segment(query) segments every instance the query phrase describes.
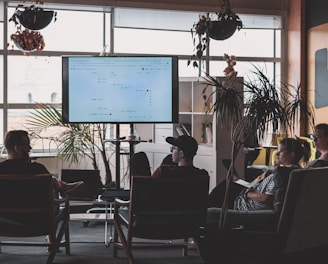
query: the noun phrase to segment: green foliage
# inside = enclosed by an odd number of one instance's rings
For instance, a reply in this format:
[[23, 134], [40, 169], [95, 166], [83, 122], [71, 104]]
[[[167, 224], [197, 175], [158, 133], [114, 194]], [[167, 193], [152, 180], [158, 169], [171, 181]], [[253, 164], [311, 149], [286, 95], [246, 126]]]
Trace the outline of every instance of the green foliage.
[[[219, 124], [230, 124], [232, 146], [231, 155], [231, 164], [227, 173], [227, 189], [222, 207], [222, 212], [220, 216], [219, 227], [221, 229], [225, 227], [226, 218], [228, 207], [228, 201], [230, 182], [232, 181], [234, 168], [234, 162], [238, 154], [246, 139], [251, 135], [256, 134], [259, 140], [264, 138], [271, 128], [272, 132], [293, 135], [296, 125], [303, 121], [307, 121], [313, 129], [315, 123], [314, 110], [312, 106], [300, 93], [301, 87], [299, 86], [295, 87], [286, 83], [281, 83], [280, 86], [274, 84], [260, 68], [256, 67], [252, 73], [256, 76], [252, 80], [243, 82], [244, 91], [239, 91], [235, 88], [241, 86], [237, 84], [236, 72], [232, 77], [226, 78], [222, 81], [215, 77], [205, 74], [204, 81], [203, 97], [205, 101], [205, 106], [208, 111], [215, 114]], [[212, 91], [208, 97], [207, 88]], [[213, 86], [215, 88], [212, 92]], [[243, 94], [245, 98], [243, 101]]]
[[[236, 142], [243, 143], [243, 139], [256, 132], [260, 140], [272, 129], [276, 132], [287, 134], [293, 134], [295, 130], [295, 126], [306, 119], [313, 128], [314, 126], [314, 111], [312, 105], [301, 96], [301, 86], [295, 87], [286, 83], [282, 83], [276, 86], [263, 71], [254, 65], [255, 70], [251, 72], [256, 76], [251, 81], [243, 80], [244, 91], [237, 91], [236, 84], [238, 81], [235, 76], [222, 82], [217, 78], [206, 74], [204, 81], [205, 87], [203, 91], [206, 106], [210, 105], [214, 96], [214, 101], [209, 111], [214, 112], [219, 120], [229, 120], [233, 129], [239, 129], [243, 135], [242, 136], [235, 132], [232, 140]], [[205, 94], [207, 89], [212, 89], [213, 85], [215, 89], [207, 98]], [[246, 99], [243, 101], [243, 92]]]
[[106, 134], [106, 128], [101, 125], [103, 124], [64, 124], [62, 121], [62, 113], [53, 106], [49, 104], [37, 104], [37, 108], [33, 111], [27, 123], [30, 129], [29, 130], [30, 134], [42, 138], [41, 133], [51, 127], [58, 127], [58, 131], [57, 136], [51, 139], [57, 145], [58, 157], [71, 163], [75, 163], [79, 162], [80, 158], [87, 157], [91, 159], [94, 169], [99, 169], [97, 157], [97, 153], [100, 153], [105, 167], [106, 175], [106, 184], [110, 184], [112, 181], [112, 177], [110, 169], [110, 165], [105, 146], [103, 142], [104, 135]]

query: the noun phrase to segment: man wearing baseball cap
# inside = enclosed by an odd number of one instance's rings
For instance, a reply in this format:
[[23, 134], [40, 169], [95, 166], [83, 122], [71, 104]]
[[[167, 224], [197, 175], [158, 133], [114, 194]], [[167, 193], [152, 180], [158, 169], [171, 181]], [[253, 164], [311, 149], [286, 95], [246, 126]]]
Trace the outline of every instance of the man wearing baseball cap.
[[205, 176], [209, 177], [208, 173], [205, 169], [201, 169], [197, 168], [193, 165], [193, 159], [197, 152], [198, 148], [198, 143], [192, 136], [182, 135], [176, 138], [172, 137], [167, 137], [166, 140], [171, 146], [172, 160], [174, 164], [177, 164], [177, 166], [173, 166], [163, 165], [155, 170], [152, 176], [163, 177], [192, 177]]

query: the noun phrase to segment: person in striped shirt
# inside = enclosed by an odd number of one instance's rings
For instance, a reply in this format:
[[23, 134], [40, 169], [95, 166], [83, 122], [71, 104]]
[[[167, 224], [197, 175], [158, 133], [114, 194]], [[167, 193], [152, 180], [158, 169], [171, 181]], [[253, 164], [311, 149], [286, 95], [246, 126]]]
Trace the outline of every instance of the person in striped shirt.
[[267, 171], [254, 180], [259, 183], [253, 187], [243, 189], [234, 201], [234, 210], [241, 211], [270, 210], [274, 209], [274, 203], [275, 193], [278, 188], [286, 188], [288, 181], [288, 177], [291, 170], [301, 168], [301, 162], [307, 162], [310, 155], [310, 148], [309, 143], [298, 138], [284, 138], [280, 143], [278, 147], [277, 158], [273, 170]]

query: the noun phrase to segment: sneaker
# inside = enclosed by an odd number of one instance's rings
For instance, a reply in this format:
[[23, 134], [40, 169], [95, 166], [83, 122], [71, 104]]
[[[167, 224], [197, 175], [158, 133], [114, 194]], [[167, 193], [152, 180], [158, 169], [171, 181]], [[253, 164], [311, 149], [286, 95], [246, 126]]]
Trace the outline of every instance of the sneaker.
[[76, 191], [83, 189], [85, 184], [83, 181], [77, 181], [79, 182], [70, 183], [66, 183], [64, 187], [64, 193], [66, 194], [70, 194]]

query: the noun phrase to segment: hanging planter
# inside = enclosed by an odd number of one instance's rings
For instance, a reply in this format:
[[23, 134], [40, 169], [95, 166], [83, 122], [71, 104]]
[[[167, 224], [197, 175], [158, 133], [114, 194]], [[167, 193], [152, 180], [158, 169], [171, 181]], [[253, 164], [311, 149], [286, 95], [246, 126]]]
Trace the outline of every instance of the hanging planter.
[[208, 30], [208, 34], [211, 39], [218, 40], [224, 40], [229, 38], [234, 34], [237, 29], [240, 30], [242, 26], [242, 24], [240, 20], [233, 20], [227, 19], [229, 20], [213, 21], [209, 21]]
[[10, 36], [11, 39], [17, 48], [24, 52], [24, 53], [29, 54], [32, 52], [37, 51], [42, 51], [44, 48], [45, 44], [43, 38], [43, 37], [39, 32], [31, 31], [27, 29], [23, 30], [19, 30], [15, 33]]
[[[45, 48], [45, 43], [43, 37], [39, 31], [43, 29], [49, 25], [53, 19], [55, 22], [57, 13], [54, 11], [49, 10], [45, 10], [37, 5], [44, 3], [41, 1], [36, 1], [36, 5], [24, 6], [26, 5], [18, 5], [15, 10], [14, 14], [10, 17], [9, 22], [14, 22], [16, 26], [17, 31], [13, 34], [10, 37], [14, 44], [13, 47], [16, 46], [19, 50], [23, 51], [27, 55], [28, 55], [35, 51], [41, 51]], [[22, 27], [26, 28], [23, 31]]]
[[26, 28], [32, 30], [39, 30], [43, 29], [50, 24], [50, 23], [53, 19], [56, 20], [56, 12], [49, 10], [45, 10], [42, 8], [35, 5], [28, 6], [18, 5], [13, 15], [9, 20], [9, 21], [13, 21], [16, 25], [20, 24]]
[[[194, 67], [198, 67], [198, 63], [202, 58], [209, 44], [209, 39], [218, 40], [224, 40], [230, 38], [234, 34], [237, 29], [240, 30], [243, 26], [239, 16], [234, 13], [231, 7], [229, 0], [221, 0], [221, 3], [219, 7], [219, 11], [212, 14], [208, 13], [206, 14], [200, 15], [199, 19], [193, 26], [191, 30], [192, 38], [195, 52], [192, 56], [193, 64]], [[191, 62], [191, 60], [188, 60], [188, 66]]]

